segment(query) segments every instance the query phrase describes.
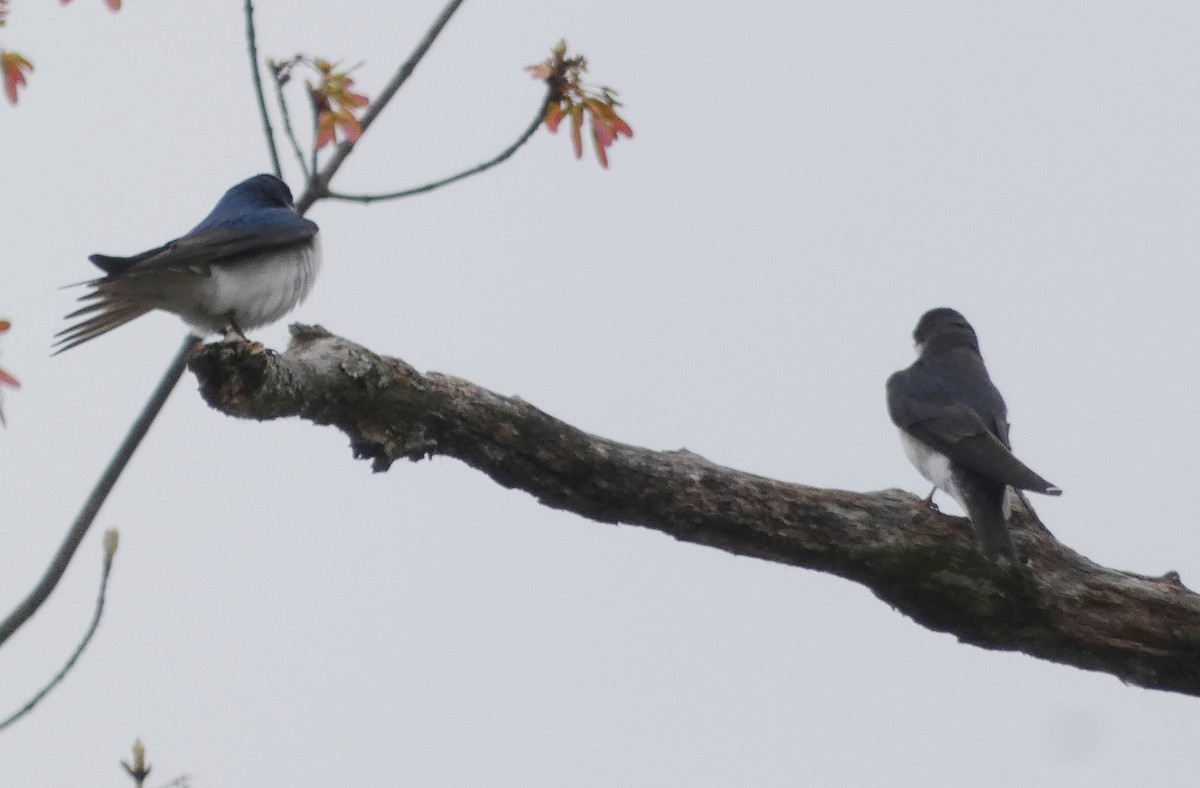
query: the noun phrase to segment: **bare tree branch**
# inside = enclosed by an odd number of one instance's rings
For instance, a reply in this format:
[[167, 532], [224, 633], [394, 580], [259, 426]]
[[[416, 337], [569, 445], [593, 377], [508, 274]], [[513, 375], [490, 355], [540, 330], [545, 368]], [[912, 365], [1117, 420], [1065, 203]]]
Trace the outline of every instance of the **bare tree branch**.
[[449, 177], [417, 187], [390, 193], [371, 195], [351, 195], [328, 191], [325, 196], [332, 199], [365, 203], [397, 199], [432, 191], [441, 187], [483, 172], [501, 163], [510, 157], [531, 138], [543, 122], [548, 105], [555, 100], [555, 89], [549, 89], [532, 121], [515, 142], [491, 160]]
[[124, 440], [96, 483], [39, 583], [22, 602], [0, 625], [0, 646], [31, 617], [55, 588], [104, 501], [160, 411], [170, 393], [182, 375], [188, 356], [201, 340], [196, 336], [188, 335], [145, 406], [130, 428]]
[[[396, 93], [413, 72], [463, 0], [450, 0], [405, 62], [400, 67], [375, 100], [368, 106], [360, 120], [363, 134], [392, 99]], [[337, 147], [323, 169], [317, 172], [314, 166], [314, 174], [303, 193], [295, 202], [298, 211], [303, 214], [318, 199], [327, 195], [329, 184], [356, 144], [344, 140]]]
[[116, 546], [116, 532], [113, 530], [106, 534], [105, 554], [100, 585], [96, 605], [91, 623], [82, 639], [62, 669], [51, 679], [49, 683], [21, 708], [0, 723], [0, 732], [29, 712], [51, 691], [61, 682], [77, 661], [90, 642], [98, 627], [103, 613], [106, 592]]
[[275, 176], [282, 179], [282, 172], [273, 131], [267, 109], [259, 68], [255, 27], [253, 16], [254, 12], [252, 0], [245, 0], [244, 7], [244, 13], [246, 25], [246, 33], [252, 78], [264, 131]]
[[1059, 543], [1028, 510], [1013, 519], [1014, 540], [1026, 563], [1017, 570], [993, 564], [980, 554], [965, 520], [941, 514], [913, 495], [899, 490], [865, 493], [820, 489], [772, 480], [716, 465], [688, 451], [652, 451], [589, 435], [518, 399], [501, 396], [460, 379], [436, 373], [421, 374], [401, 360], [384, 357], [318, 327], [296, 326], [290, 348], [281, 356], [250, 343], [213, 344], [200, 349], [189, 362], [210, 405], [231, 415], [262, 420], [298, 416], [322, 425], [334, 425], [349, 436], [354, 454], [383, 472], [397, 459], [419, 460], [436, 454], [458, 458], [503, 486], [527, 491], [543, 504], [601, 522], [641, 525], [685, 541], [739, 554], [835, 574], [859, 583], [923, 626], [983, 648], [1014, 651], [1076, 667], [1103, 672], [1144, 687], [1200, 696], [1200, 597], [1182, 585], [1175, 572], [1153, 578], [1101, 567]]

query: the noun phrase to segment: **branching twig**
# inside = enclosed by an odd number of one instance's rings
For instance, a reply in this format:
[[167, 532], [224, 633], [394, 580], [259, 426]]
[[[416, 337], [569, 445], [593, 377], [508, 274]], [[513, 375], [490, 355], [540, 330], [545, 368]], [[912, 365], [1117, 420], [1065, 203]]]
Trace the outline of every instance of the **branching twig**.
[[280, 75], [280, 67], [273, 67], [271, 71], [277, 100], [280, 110], [286, 136], [290, 143], [304, 176], [306, 185], [311, 177], [311, 172], [297, 138], [292, 127], [288, 105], [283, 92], [283, 81]]
[[0, 732], [34, 708], [53, 688], [59, 684], [76, 662], [92, 638], [98, 627], [103, 611], [106, 592], [116, 546], [116, 531], [110, 531], [105, 537], [105, 557], [95, 611], [90, 625], [82, 640], [64, 666], [55, 677], [22, 708], [0, 723]]
[[254, 11], [252, 0], [245, 0], [244, 9], [246, 24], [246, 32], [252, 77], [265, 135], [274, 172], [277, 177], [282, 177], [282, 172], [273, 132], [266, 105], [264, 92], [259, 71], [256, 37], [253, 15]]
[[[0, 645], [6, 642], [42, 605], [56, 586], [99, 510], [181, 376], [189, 355], [200, 339], [189, 334], [139, 416], [131, 426], [124, 440], [89, 495], [42, 578], [30, 593], [0, 624]], [[378, 98], [365, 112], [361, 121], [364, 130], [371, 124], [410, 75], [463, 0], [451, 0]], [[256, 37], [254, 29], [252, 0], [244, 3], [248, 43], [255, 87], [274, 170], [282, 174], [258, 70]], [[353, 146], [343, 142], [323, 171], [317, 173], [315, 155], [310, 178], [303, 196], [295, 202], [298, 211], [302, 216], [316, 199], [326, 191], [329, 181], [344, 162]]]
[[103, 503], [183, 373], [189, 355], [200, 340], [196, 336], [188, 335], [142, 411], [130, 428], [124, 440], [89, 495], [43, 577], [22, 603], [0, 624], [0, 646], [32, 616], [54, 589]]
[[368, 203], [401, 198], [430, 191], [485, 171], [505, 161], [530, 139], [542, 123], [548, 106], [555, 98], [555, 92], [552, 88], [547, 93], [532, 122], [515, 142], [493, 159], [452, 176], [425, 185], [391, 193], [372, 195], [351, 195], [331, 191], [327, 191], [325, 196], [331, 199]]
[[168, 783], [158, 786], [158, 788], [189, 788], [192, 784], [190, 775], [185, 774], [177, 777], [175, 779]]
[[[364, 133], [412, 73], [463, 0], [450, 0], [436, 19], [407, 60], [401, 66], [379, 95], [367, 108], [360, 120], [361, 128]], [[329, 184], [356, 144], [344, 141], [337, 146], [323, 170], [316, 171], [304, 192], [295, 202], [297, 210], [302, 214], [318, 199], [327, 195]]]
[[[306, 94], [309, 101], [310, 113], [312, 119], [310, 157], [310, 176], [305, 185], [305, 193], [309, 192], [313, 187], [318, 171], [318, 164], [319, 110], [317, 99], [310, 88]], [[303, 215], [310, 206], [297, 203], [297, 211]]]

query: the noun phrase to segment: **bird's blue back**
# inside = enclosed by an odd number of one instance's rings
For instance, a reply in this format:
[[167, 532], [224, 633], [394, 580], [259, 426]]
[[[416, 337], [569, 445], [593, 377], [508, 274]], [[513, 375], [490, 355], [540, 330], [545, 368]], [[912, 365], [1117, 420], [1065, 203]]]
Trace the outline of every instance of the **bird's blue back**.
[[1005, 440], [1007, 420], [1006, 406], [1000, 393], [991, 381], [979, 355], [966, 348], [954, 348], [935, 353], [927, 353], [916, 363], [923, 371], [918, 386], [927, 387], [928, 394], [936, 392], [968, 406], [975, 412], [993, 433]]
[[255, 176], [234, 186], [226, 192], [213, 209], [189, 234], [211, 229], [245, 229], [251, 227], [261, 227], [265, 229], [306, 226], [312, 223], [295, 212], [292, 206], [292, 196], [286, 184], [273, 176], [264, 174]]

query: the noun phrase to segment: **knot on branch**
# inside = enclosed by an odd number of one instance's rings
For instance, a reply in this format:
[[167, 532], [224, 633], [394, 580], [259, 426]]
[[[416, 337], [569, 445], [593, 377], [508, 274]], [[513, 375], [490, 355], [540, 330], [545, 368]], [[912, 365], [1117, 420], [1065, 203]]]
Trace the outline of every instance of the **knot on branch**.
[[270, 352], [260, 343], [254, 342], [232, 341], [199, 346], [188, 360], [188, 366], [200, 383], [200, 394], [209, 405], [232, 415], [249, 415], [246, 411], [249, 402], [262, 387], [267, 375]]

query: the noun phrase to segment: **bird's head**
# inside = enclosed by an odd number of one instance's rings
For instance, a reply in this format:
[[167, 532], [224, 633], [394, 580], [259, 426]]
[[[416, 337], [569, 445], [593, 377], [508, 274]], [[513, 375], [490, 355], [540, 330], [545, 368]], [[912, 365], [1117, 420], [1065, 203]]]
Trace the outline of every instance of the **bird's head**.
[[242, 204], [254, 205], [260, 207], [293, 207], [293, 196], [287, 184], [273, 175], [264, 173], [252, 177], [234, 186], [227, 191], [221, 201], [234, 200]]
[[920, 318], [913, 335], [918, 355], [923, 355], [926, 350], [936, 350], [963, 347], [970, 348], [979, 354], [979, 347], [977, 335], [972, 327], [962, 314], [951, 308], [942, 307], [928, 311]]
[[259, 174], [239, 183], [228, 190], [205, 219], [194, 228], [193, 232], [216, 228], [237, 227], [258, 224], [274, 224], [295, 219], [294, 206], [291, 191], [283, 181], [271, 174]]

